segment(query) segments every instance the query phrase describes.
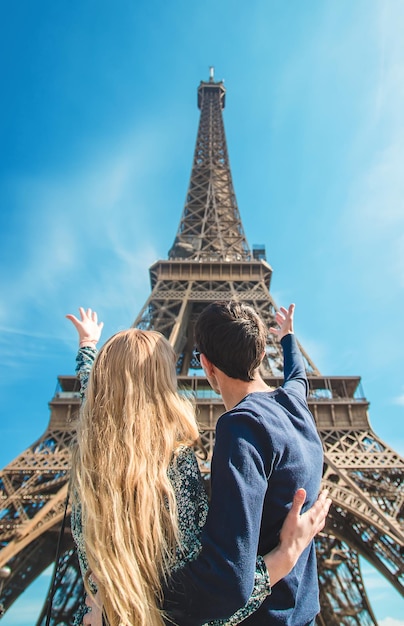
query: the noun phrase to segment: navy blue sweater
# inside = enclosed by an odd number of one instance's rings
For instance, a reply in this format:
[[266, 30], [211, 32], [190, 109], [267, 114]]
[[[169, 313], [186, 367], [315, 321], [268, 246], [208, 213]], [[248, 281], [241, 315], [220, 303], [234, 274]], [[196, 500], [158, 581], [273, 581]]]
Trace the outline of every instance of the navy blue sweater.
[[[307, 492], [307, 501], [304, 508], [310, 507], [316, 500], [319, 492], [323, 466], [322, 445], [306, 401], [308, 386], [303, 360], [294, 335], [288, 334], [282, 340], [284, 355], [284, 385], [274, 391], [251, 393], [232, 409], [221, 416], [217, 422], [215, 445], [211, 468], [212, 486], [211, 501], [207, 521], [202, 534], [202, 549], [198, 557], [173, 575], [165, 592], [164, 608], [178, 626], [198, 626], [215, 618], [227, 618], [246, 603], [253, 589], [256, 555], [264, 555], [277, 545], [280, 530], [296, 490], [303, 486]], [[273, 587], [272, 592], [257, 611], [242, 623], [250, 626], [269, 625], [303, 626], [311, 621], [319, 611], [318, 584], [315, 551], [313, 542], [302, 555], [291, 573]]]

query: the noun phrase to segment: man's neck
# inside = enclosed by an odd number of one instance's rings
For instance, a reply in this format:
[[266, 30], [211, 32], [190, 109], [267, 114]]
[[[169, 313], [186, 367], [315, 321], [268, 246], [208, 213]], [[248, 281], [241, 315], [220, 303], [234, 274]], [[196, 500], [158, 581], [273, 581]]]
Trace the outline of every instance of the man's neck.
[[234, 379], [226, 376], [220, 377], [219, 384], [222, 397], [226, 410], [230, 410], [240, 402], [244, 398], [248, 395], [254, 392], [263, 392], [271, 390], [261, 377], [257, 374], [253, 381], [246, 382], [238, 379]]

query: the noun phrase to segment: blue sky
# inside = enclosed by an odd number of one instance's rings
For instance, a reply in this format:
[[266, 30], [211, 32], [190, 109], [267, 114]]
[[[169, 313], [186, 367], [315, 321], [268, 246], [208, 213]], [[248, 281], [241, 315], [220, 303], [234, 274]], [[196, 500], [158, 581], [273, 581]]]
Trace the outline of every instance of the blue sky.
[[[63, 316], [82, 305], [94, 307], [105, 322], [104, 337], [131, 325], [150, 292], [148, 268], [157, 258], [166, 258], [176, 233], [188, 185], [199, 116], [195, 95], [200, 79], [208, 80], [210, 64], [215, 66], [215, 79], [224, 79], [227, 93], [224, 117], [234, 184], [244, 228], [250, 245], [264, 242], [273, 273], [271, 290], [278, 305], [296, 302], [296, 334], [322, 373], [330, 375], [360, 375], [370, 407], [370, 422], [378, 436], [404, 456], [403, 299], [404, 295], [404, 4], [399, 0], [314, 0], [188, 1], [136, 0], [18, 1], [0, 7], [0, 69], [2, 96], [0, 103], [0, 276], [1, 280], [0, 323], [0, 463], [2, 468], [42, 434], [49, 420], [48, 402], [54, 394], [58, 374], [73, 374], [76, 343], [74, 329]], [[404, 600], [365, 563], [366, 584], [381, 626], [404, 626]], [[38, 598], [49, 577], [42, 577], [2, 620], [3, 625], [31, 626], [37, 614]]]

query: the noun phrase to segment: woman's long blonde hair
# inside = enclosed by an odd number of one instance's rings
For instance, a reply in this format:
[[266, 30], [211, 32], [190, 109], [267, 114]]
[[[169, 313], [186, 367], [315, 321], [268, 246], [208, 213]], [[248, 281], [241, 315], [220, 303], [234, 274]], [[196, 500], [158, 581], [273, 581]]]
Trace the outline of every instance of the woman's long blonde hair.
[[179, 541], [176, 499], [166, 472], [180, 444], [193, 446], [199, 435], [192, 404], [178, 394], [175, 367], [175, 354], [167, 340], [159, 332], [130, 329], [116, 334], [105, 343], [95, 360], [77, 426], [77, 438], [72, 451], [72, 468], [73, 492], [82, 508], [84, 542], [90, 569], [98, 580], [105, 613], [110, 626], [159, 626], [164, 623], [159, 606], [162, 596], [161, 582], [174, 562], [175, 548]]

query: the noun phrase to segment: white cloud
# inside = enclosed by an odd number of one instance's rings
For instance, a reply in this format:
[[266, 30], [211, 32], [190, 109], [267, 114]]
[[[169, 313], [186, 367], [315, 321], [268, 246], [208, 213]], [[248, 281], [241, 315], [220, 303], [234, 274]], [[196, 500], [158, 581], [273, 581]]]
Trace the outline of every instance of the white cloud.
[[380, 626], [404, 626], [404, 620], [400, 619], [390, 618], [392, 617], [387, 617], [378, 622]]

